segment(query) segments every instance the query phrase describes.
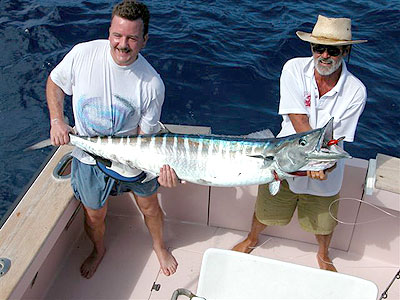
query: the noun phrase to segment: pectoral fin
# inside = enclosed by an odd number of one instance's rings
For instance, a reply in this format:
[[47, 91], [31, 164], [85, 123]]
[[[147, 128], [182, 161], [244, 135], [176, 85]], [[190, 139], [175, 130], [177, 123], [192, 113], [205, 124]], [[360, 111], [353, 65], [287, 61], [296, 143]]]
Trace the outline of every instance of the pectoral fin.
[[274, 160], [274, 156], [270, 156], [256, 155], [248, 155], [249, 157], [258, 158], [262, 159], [266, 161], [272, 161]]
[[270, 156], [256, 155], [248, 155], [248, 157], [249, 157], [262, 160], [261, 163], [260, 168], [264, 169], [270, 167], [271, 165], [274, 161], [274, 156]]
[[280, 180], [276, 180], [272, 182], [269, 185], [269, 191], [272, 196], [274, 196], [279, 192], [280, 186], [281, 181]]

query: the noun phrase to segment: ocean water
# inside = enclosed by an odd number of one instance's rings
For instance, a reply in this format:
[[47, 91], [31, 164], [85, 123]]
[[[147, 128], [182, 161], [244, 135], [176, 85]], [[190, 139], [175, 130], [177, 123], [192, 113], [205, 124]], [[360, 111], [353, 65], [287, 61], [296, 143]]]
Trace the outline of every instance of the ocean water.
[[[267, 128], [277, 135], [280, 128], [281, 117], [277, 114], [279, 99], [279, 77], [282, 66], [290, 58], [310, 55], [309, 45], [296, 37], [295, 30], [311, 31], [318, 14], [333, 17], [348, 17], [352, 19], [353, 39], [369, 39], [368, 43], [354, 46], [348, 67], [368, 88], [368, 101], [358, 126], [355, 142], [345, 147], [353, 156], [366, 159], [375, 158], [377, 153], [399, 156], [400, 142], [399, 126], [400, 100], [399, 82], [400, 24], [400, 2], [381, 0], [326, 1], [232, 0], [203, 1], [197, 0], [144, 0], [151, 12], [149, 41], [142, 53], [161, 75], [166, 85], [166, 98], [161, 119], [165, 123], [210, 126], [215, 134], [244, 134]], [[24, 148], [49, 137], [49, 121], [45, 95], [45, 83], [50, 71], [76, 43], [101, 38], [107, 38], [111, 10], [116, 1], [94, 0], [89, 1], [75, 0], [66, 1], [44, 0], [1, 0], [0, 8], [0, 219], [13, 204], [51, 151], [50, 147], [36, 151], [24, 152]], [[70, 99], [65, 100], [66, 115], [72, 120]]]

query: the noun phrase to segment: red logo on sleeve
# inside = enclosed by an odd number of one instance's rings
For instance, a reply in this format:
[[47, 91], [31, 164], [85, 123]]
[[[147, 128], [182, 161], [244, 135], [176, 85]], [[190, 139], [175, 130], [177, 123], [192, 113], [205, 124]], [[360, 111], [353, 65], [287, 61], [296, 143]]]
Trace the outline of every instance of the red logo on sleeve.
[[310, 107], [311, 105], [311, 95], [309, 94], [305, 94], [304, 98], [304, 102], [306, 107]]

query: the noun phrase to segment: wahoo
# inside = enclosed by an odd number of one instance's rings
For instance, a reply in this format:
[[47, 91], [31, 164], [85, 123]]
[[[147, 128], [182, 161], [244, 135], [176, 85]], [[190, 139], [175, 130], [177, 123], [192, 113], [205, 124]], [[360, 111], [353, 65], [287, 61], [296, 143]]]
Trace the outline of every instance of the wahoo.
[[270, 190], [273, 195], [278, 192], [281, 179], [302, 175], [308, 170], [322, 170], [334, 165], [338, 159], [350, 158], [349, 154], [332, 142], [332, 131], [333, 117], [324, 127], [282, 138], [263, 138], [231, 136], [203, 135], [164, 133], [123, 137], [81, 137], [70, 133], [70, 143], [94, 156], [110, 162], [138, 169], [157, 175], [161, 167], [166, 164], [170, 165], [175, 171], [179, 179], [198, 184], [213, 186], [238, 186], [271, 183]]

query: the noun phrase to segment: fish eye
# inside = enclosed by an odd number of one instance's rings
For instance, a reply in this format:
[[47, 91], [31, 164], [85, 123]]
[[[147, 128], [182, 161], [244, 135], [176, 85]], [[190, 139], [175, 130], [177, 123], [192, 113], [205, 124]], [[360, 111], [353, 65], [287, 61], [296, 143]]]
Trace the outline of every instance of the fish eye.
[[307, 145], [307, 141], [303, 138], [302, 137], [299, 141], [299, 145], [304, 146], [306, 146]]

